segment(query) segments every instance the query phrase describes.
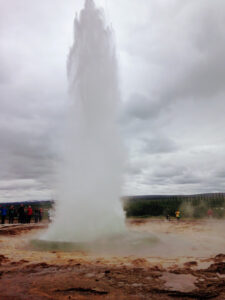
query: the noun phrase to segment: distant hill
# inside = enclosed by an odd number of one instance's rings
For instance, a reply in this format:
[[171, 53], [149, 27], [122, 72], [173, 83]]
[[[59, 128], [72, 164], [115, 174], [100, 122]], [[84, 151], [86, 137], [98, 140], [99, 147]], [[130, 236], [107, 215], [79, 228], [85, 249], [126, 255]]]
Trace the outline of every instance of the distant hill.
[[150, 200], [165, 200], [184, 199], [209, 199], [220, 198], [225, 199], [225, 193], [201, 193], [203, 194], [184, 195], [140, 195], [128, 196], [124, 196], [122, 199], [125, 201], [131, 201]]

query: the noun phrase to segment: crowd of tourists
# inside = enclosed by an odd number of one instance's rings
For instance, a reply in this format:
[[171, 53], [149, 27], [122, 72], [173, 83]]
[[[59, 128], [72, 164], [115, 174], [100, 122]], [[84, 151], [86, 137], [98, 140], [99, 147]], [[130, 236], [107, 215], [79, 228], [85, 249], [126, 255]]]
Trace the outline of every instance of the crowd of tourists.
[[8, 218], [8, 224], [13, 224], [16, 219], [18, 223], [22, 223], [23, 224], [27, 223], [31, 223], [32, 218], [33, 219], [35, 223], [41, 222], [42, 221], [43, 213], [43, 209], [38, 207], [32, 208], [31, 205], [27, 206], [24, 206], [24, 204], [21, 204], [19, 208], [17, 210], [12, 204], [8, 209], [4, 206], [0, 206], [1, 224], [5, 224], [5, 223]]

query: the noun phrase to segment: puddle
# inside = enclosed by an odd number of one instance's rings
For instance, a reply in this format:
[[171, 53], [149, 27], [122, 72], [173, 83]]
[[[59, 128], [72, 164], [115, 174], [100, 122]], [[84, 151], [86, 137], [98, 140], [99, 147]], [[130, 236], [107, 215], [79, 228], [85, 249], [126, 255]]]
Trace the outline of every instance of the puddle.
[[161, 279], [165, 281], [166, 281], [164, 285], [165, 288], [172, 291], [177, 291], [186, 293], [191, 292], [197, 288], [195, 285], [195, 283], [197, 279], [195, 276], [188, 274], [173, 274], [168, 272], [164, 272], [161, 278]]

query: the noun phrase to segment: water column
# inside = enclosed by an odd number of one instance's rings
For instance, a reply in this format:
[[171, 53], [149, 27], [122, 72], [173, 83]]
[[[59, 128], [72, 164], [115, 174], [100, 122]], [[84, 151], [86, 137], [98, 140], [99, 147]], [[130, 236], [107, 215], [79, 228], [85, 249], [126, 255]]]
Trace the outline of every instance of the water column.
[[86, 0], [84, 8], [74, 20], [74, 41], [69, 53], [67, 67], [70, 97], [71, 101], [68, 116], [64, 145], [65, 150], [63, 154], [62, 163], [58, 169], [59, 179], [57, 186], [56, 213], [55, 218], [46, 235], [47, 239], [58, 241], [73, 241], [77, 242], [90, 241], [112, 235], [121, 233], [125, 230], [124, 219], [124, 214], [120, 200], [121, 179], [123, 160], [123, 154], [117, 122], [117, 115], [120, 99], [116, 53], [111, 29], [105, 25], [102, 12], [97, 8], [92, 0]]

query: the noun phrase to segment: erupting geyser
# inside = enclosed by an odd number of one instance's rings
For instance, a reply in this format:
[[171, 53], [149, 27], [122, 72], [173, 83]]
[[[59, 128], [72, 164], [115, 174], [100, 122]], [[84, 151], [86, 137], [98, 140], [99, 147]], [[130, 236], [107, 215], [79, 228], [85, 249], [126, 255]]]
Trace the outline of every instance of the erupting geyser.
[[101, 11], [96, 8], [93, 0], [86, 0], [84, 9], [80, 12], [80, 16], [75, 18], [74, 27], [74, 42], [68, 57], [68, 76], [71, 101], [67, 130], [65, 140], [65, 151], [62, 165], [60, 169], [60, 180], [56, 205], [56, 213], [54, 221], [45, 236], [48, 240], [81, 242], [90, 241], [120, 233], [125, 230], [124, 215], [119, 198], [120, 194], [122, 163], [122, 149], [117, 126], [117, 110], [120, 99], [117, 74], [117, 63], [111, 29], [105, 25]]

